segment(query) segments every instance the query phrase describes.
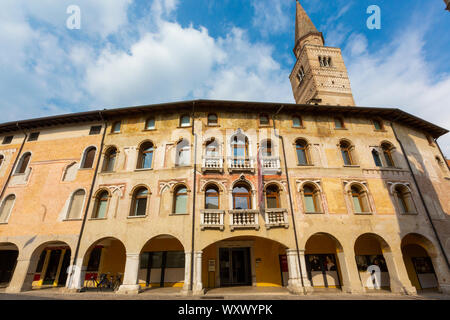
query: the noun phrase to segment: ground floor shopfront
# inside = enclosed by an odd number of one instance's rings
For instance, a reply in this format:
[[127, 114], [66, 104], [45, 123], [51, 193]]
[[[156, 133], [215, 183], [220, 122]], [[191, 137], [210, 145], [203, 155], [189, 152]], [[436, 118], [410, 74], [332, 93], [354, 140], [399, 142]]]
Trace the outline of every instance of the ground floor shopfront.
[[[36, 248], [28, 260], [20, 256], [20, 248], [11, 243], [0, 243], [0, 271], [2, 287], [8, 287], [13, 278], [24, 280], [19, 288], [65, 287], [75, 289], [92, 286], [92, 279], [98, 280], [105, 274], [109, 279], [119, 281], [121, 285], [118, 292], [135, 293], [158, 287], [174, 287], [187, 294], [191, 291], [195, 294], [202, 294], [206, 291], [221, 288], [249, 286], [249, 287], [286, 288], [291, 292], [303, 294], [317, 290], [338, 290], [349, 293], [385, 291], [410, 294], [422, 290], [447, 290], [444, 279], [448, 276], [448, 269], [431, 241], [419, 234], [409, 234], [403, 237], [400, 248], [393, 247], [377, 234], [369, 233], [360, 235], [350, 248], [328, 233], [317, 233], [308, 237], [301, 248], [291, 248], [280, 242], [258, 236], [239, 236], [216, 241], [209, 244], [192, 254], [176, 237], [169, 235], [159, 235], [148, 240], [137, 253], [127, 252], [127, 244], [114, 237], [103, 238], [91, 243], [87, 250], [81, 252], [74, 269], [69, 267], [73, 262], [74, 248], [66, 243], [56, 241], [42, 244]], [[16, 265], [20, 259], [22, 267], [17, 270]], [[26, 275], [15, 274], [26, 270]]]

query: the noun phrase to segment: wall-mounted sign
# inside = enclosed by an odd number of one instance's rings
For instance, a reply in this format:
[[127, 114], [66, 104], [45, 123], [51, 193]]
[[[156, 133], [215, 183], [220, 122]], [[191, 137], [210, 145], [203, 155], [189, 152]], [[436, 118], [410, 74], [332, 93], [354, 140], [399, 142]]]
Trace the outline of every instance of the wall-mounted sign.
[[215, 260], [213, 259], [209, 260], [208, 261], [208, 271], [216, 272], [215, 271], [216, 267]]

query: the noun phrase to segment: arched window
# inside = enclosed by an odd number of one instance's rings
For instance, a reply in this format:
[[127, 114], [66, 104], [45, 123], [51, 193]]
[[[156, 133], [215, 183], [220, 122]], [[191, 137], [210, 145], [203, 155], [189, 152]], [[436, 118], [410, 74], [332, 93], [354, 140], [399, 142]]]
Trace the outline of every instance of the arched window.
[[219, 209], [219, 191], [216, 185], [211, 185], [206, 188], [205, 195], [205, 209]]
[[399, 185], [395, 187], [395, 195], [398, 201], [399, 208], [401, 213], [416, 213], [415, 207], [414, 204], [410, 190], [407, 187]]
[[278, 186], [274, 185], [271, 185], [266, 188], [266, 198], [267, 208], [270, 209], [276, 208], [280, 208], [279, 190]]
[[354, 165], [354, 161], [352, 155], [352, 150], [350, 143], [346, 141], [341, 141], [340, 144], [340, 148], [343, 160], [345, 165]]
[[393, 146], [387, 143], [383, 143], [381, 146], [386, 163], [387, 166], [390, 167], [395, 167], [395, 165], [392, 154]]
[[189, 115], [182, 115], [180, 118], [180, 127], [189, 127], [191, 124], [191, 119]]
[[217, 125], [218, 123], [218, 118], [216, 114], [209, 114], [207, 119], [208, 123], [208, 125]]
[[269, 140], [264, 140], [261, 145], [261, 155], [264, 157], [270, 157], [273, 155], [272, 150], [272, 142], [269, 138]]
[[303, 126], [302, 118], [299, 116], [293, 116], [292, 121], [293, 119], [293, 127], [298, 128], [304, 127]]
[[121, 121], [116, 121], [115, 123], [114, 121], [111, 132], [114, 133], [119, 133], [121, 129]]
[[0, 209], [0, 222], [4, 223], [5, 222], [7, 221], [9, 217], [13, 207], [15, 200], [15, 195], [10, 195], [6, 197], [3, 202]]
[[183, 139], [177, 144], [176, 153], [176, 165], [179, 166], [186, 166], [190, 165], [190, 146], [188, 141]]
[[317, 187], [312, 184], [307, 184], [303, 187], [303, 191], [304, 205], [305, 213], [320, 213], [322, 212], [322, 208], [320, 198], [320, 191]]
[[301, 139], [300, 139], [296, 141], [296, 149], [298, 164], [301, 165], [308, 165], [309, 163], [308, 150], [307, 151], [308, 145], [308, 144], [305, 140]]
[[182, 214], [187, 213], [187, 203], [188, 199], [187, 188], [184, 186], [180, 186], [175, 189], [174, 198], [174, 209], [173, 213], [178, 214]]
[[246, 184], [240, 183], [234, 187], [232, 192], [233, 200], [233, 209], [250, 209], [252, 208], [251, 201], [251, 195], [249, 187]]
[[81, 168], [85, 169], [92, 168], [93, 166], [94, 159], [95, 157], [96, 149], [95, 147], [91, 147], [87, 149], [86, 150], [84, 154], [83, 160]]
[[147, 188], [143, 187], [136, 190], [133, 195], [131, 213], [130, 211], [130, 216], [144, 216], [146, 215], [147, 207], [147, 201], [149, 193], [148, 192]]
[[0, 155], [0, 168], [2, 165], [4, 160], [4, 156], [2, 155]]
[[266, 114], [261, 114], [259, 118], [260, 120], [260, 125], [263, 126], [268, 126], [269, 124], [269, 116]]
[[207, 157], [218, 157], [219, 155], [219, 148], [217, 143], [215, 139], [213, 137], [211, 140], [206, 143], [206, 147], [205, 154]]
[[244, 159], [248, 159], [249, 155], [249, 151], [248, 146], [249, 146], [248, 139], [245, 135], [237, 135], [233, 138], [232, 143], [232, 153], [234, 158]]
[[153, 143], [148, 141], [142, 144], [139, 150], [139, 154], [138, 161], [137, 169], [151, 169], [152, 167], [153, 156], [154, 148]]
[[151, 118], [147, 118], [145, 125], [145, 130], [150, 130], [155, 129], [155, 118], [153, 117], [149, 117]]
[[66, 219], [77, 219], [81, 217], [85, 195], [85, 191], [80, 189], [81, 190], [78, 190], [72, 195]]
[[106, 212], [108, 203], [109, 196], [108, 192], [106, 190], [102, 191], [96, 196], [94, 208], [93, 218], [98, 218], [98, 219], [107, 217], [106, 216]]
[[28, 152], [24, 154], [21, 159], [15, 173], [17, 174], [21, 174], [25, 173], [26, 170], [28, 166], [29, 162], [31, 158], [31, 153]]
[[357, 213], [368, 213], [370, 212], [370, 208], [368, 200], [367, 192], [361, 187], [354, 184], [351, 188], [351, 195], [353, 204], [354, 212]]
[[378, 167], [382, 167], [382, 164], [380, 156], [377, 150], [373, 149], [372, 151], [372, 155], [376, 166]]
[[108, 149], [105, 154], [103, 167], [102, 171], [105, 172], [110, 172], [114, 171], [114, 167], [117, 155], [117, 149], [114, 147], [112, 147]]

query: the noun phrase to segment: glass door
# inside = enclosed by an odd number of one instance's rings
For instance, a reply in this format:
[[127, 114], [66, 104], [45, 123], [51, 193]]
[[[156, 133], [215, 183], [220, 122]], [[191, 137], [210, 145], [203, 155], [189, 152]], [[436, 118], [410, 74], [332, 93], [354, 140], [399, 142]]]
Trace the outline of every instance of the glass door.
[[220, 272], [221, 286], [251, 285], [251, 278], [250, 255], [250, 248], [219, 248]]

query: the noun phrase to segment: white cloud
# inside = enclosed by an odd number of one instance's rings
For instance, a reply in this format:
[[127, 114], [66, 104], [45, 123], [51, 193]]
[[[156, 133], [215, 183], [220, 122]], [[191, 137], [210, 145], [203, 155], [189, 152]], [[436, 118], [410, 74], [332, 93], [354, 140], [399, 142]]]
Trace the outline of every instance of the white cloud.
[[266, 36], [270, 34], [274, 34], [286, 32], [290, 28], [292, 28], [294, 21], [289, 20], [292, 15], [288, 14], [293, 11], [292, 10], [293, 1], [267, 0], [252, 0], [251, 4], [254, 10], [254, 16], [252, 22], [254, 26], [258, 28], [261, 33]]
[[98, 59], [87, 68], [86, 77], [86, 88], [99, 105], [130, 105], [154, 103], [170, 100], [180, 100], [192, 94], [193, 89], [201, 86], [203, 82], [211, 76], [213, 66], [218, 60], [222, 54], [215, 44], [214, 39], [209, 36], [206, 29], [197, 30], [191, 27], [183, 29], [177, 23], [162, 22], [157, 33], [147, 33], [126, 52], [112, 52], [108, 49], [104, 50]]
[[[366, 38], [359, 33], [351, 36], [344, 51], [351, 81], [352, 89], [357, 105], [383, 107], [397, 107], [416, 116], [445, 128], [450, 128], [450, 74], [442, 74], [438, 77], [436, 71], [440, 70], [425, 59], [424, 48], [426, 44], [424, 32], [408, 29], [396, 37], [394, 41], [375, 51], [369, 51]], [[450, 135], [448, 134], [440, 139], [440, 144], [445, 155], [450, 156]]]

